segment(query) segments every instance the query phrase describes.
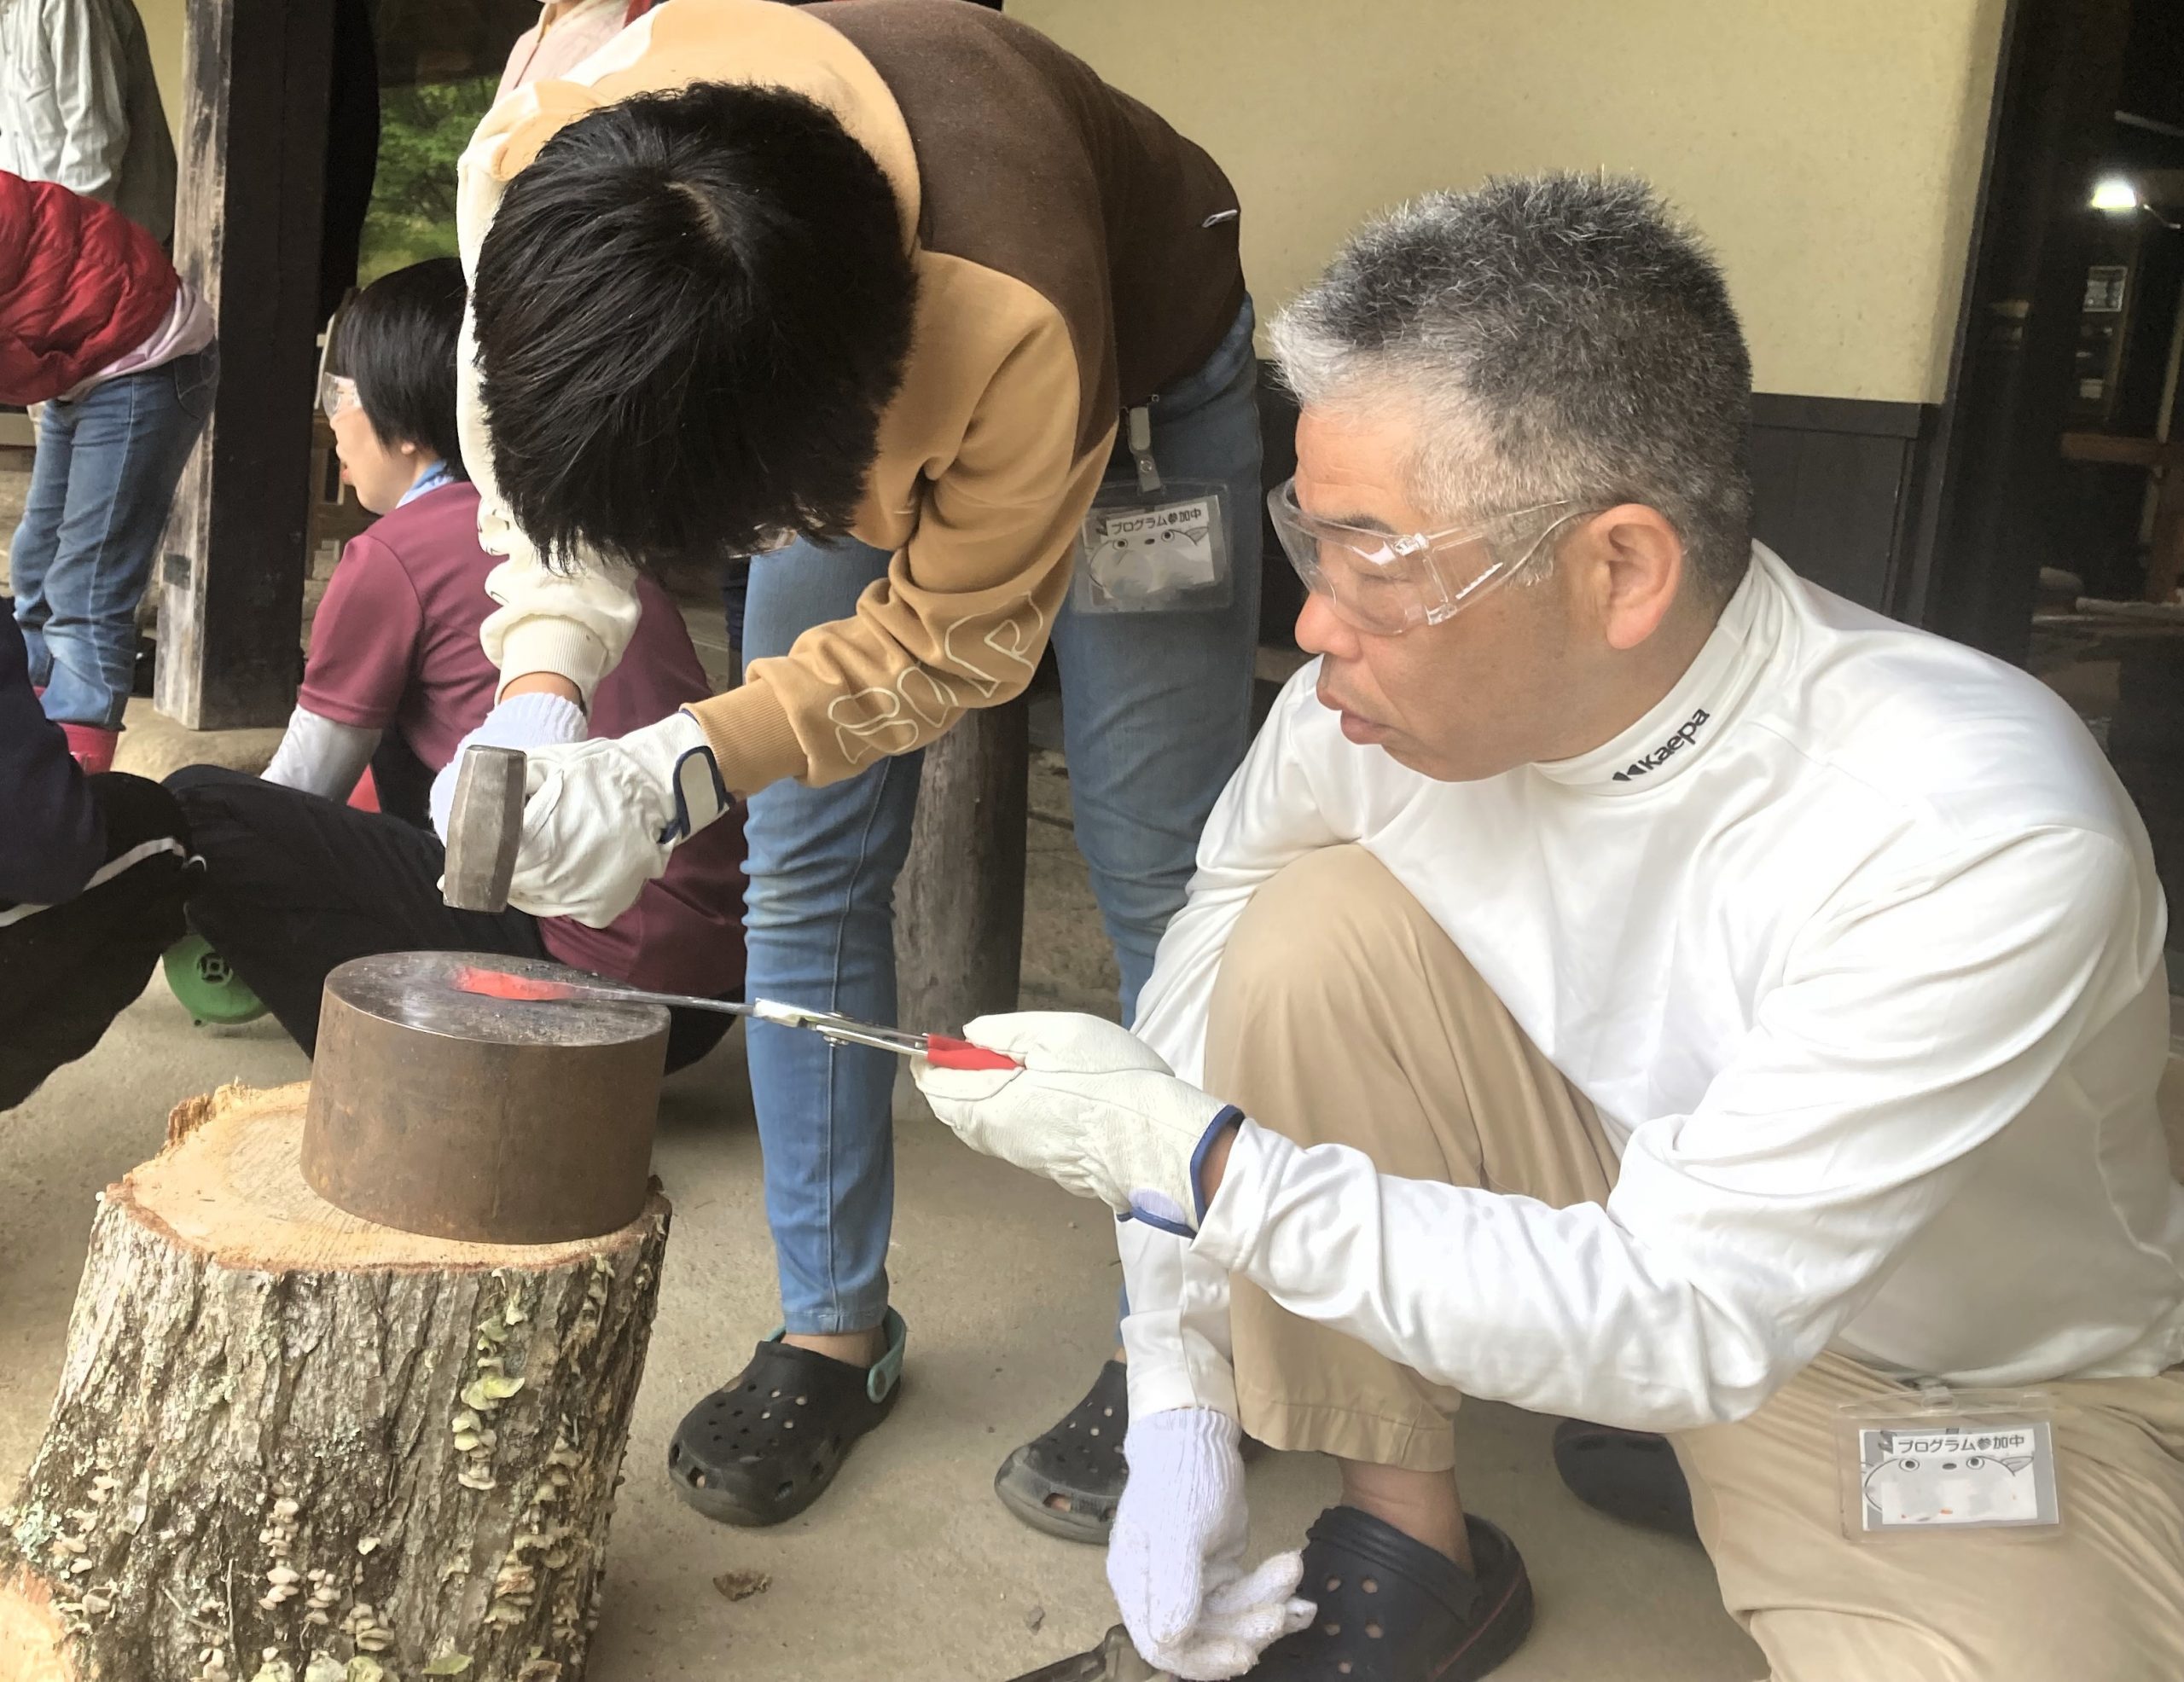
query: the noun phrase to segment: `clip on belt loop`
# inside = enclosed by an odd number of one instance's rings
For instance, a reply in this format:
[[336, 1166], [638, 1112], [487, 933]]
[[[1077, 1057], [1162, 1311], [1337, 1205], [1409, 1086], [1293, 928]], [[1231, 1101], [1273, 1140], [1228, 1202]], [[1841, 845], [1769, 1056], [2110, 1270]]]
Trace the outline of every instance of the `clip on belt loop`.
[[1127, 415], [1127, 435], [1129, 446], [1136, 464], [1139, 490], [1144, 494], [1156, 493], [1163, 489], [1163, 483], [1152, 451], [1152, 433], [1149, 406], [1141, 405], [1129, 409]]

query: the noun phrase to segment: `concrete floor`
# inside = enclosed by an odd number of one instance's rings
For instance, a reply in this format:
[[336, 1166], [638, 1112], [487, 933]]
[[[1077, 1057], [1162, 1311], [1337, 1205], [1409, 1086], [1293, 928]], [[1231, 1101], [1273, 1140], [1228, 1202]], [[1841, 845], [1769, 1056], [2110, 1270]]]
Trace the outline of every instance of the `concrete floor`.
[[[771, 1533], [728, 1530], [704, 1522], [672, 1497], [663, 1472], [665, 1442], [683, 1410], [733, 1372], [778, 1315], [741, 1035], [668, 1083], [654, 1161], [677, 1209], [661, 1302], [618, 1513], [591, 1682], [765, 1676], [811, 1682], [998, 1682], [1092, 1644], [1114, 1618], [1099, 1552], [1032, 1534], [1006, 1514], [990, 1494], [993, 1470], [1009, 1447], [1049, 1424], [1079, 1394], [1108, 1351], [1118, 1268], [1104, 1212], [958, 1146], [909, 1099], [898, 1116], [899, 1206], [891, 1271], [912, 1335], [904, 1396], [891, 1424], [858, 1447], [830, 1495], [804, 1517]], [[305, 1076], [305, 1061], [269, 1019], [238, 1029], [195, 1029], [157, 978], [96, 1051], [0, 1121], [0, 1492], [14, 1487], [41, 1433], [60, 1365], [95, 1195], [158, 1148], [170, 1106], [228, 1080], [270, 1085]], [[1463, 1478], [1470, 1501], [1513, 1534], [1527, 1557], [1542, 1605], [1536, 1634], [1501, 1674], [1515, 1682], [1751, 1682], [1763, 1666], [1722, 1610], [1700, 1552], [1619, 1527], [1579, 1507], [1554, 1479], [1547, 1452], [1550, 1421], [1482, 1404], [1466, 1411]], [[1067, 828], [1066, 784], [1055, 757], [1042, 753], [1035, 771], [1025, 1003], [1111, 1012], [1113, 977]], [[1332, 1494], [1327, 1467], [1304, 1456], [1269, 1456], [1251, 1474], [1258, 1548], [1292, 1546]], [[154, 723], [124, 740], [145, 762], [249, 757], [256, 744], [199, 739]], [[730, 1569], [770, 1573], [766, 1592], [730, 1604], [711, 1584]]]

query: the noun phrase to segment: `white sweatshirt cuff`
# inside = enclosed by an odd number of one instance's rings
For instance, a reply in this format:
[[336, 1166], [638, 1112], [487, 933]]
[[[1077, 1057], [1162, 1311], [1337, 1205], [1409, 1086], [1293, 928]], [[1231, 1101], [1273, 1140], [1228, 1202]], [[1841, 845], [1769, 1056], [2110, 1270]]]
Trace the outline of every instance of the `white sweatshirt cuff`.
[[1173, 1314], [1137, 1312], [1134, 1309], [1122, 1322], [1121, 1340], [1125, 1351], [1130, 1412], [1131, 1418], [1179, 1409], [1206, 1410], [1234, 1418], [1239, 1412], [1233, 1367], [1201, 1342], [1194, 1343]]
[[1225, 1272], [1194, 1256], [1183, 1239], [1133, 1220], [1118, 1222], [1117, 1237], [1129, 1291], [1130, 1312], [1121, 1325], [1132, 1413], [1150, 1413], [1184, 1407], [1209, 1408], [1234, 1416], [1237, 1405], [1228, 1340], [1228, 1280]]
[[1246, 1118], [1238, 1126], [1218, 1189], [1189, 1248], [1194, 1257], [1212, 1262], [1228, 1273], [1246, 1273], [1259, 1244], [1274, 1198], [1290, 1162], [1299, 1151], [1296, 1144]]

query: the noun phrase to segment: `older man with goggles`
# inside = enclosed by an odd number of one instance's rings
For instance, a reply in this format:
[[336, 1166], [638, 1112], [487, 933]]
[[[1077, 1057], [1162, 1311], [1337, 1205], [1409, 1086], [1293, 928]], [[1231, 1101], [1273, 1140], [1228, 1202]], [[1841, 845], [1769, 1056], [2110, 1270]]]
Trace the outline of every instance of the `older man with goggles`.
[[[2140, 821], [2076, 716], [2026, 675], [1831, 596], [1750, 538], [1747, 352], [1717, 269], [1641, 183], [1557, 176], [1421, 200], [1362, 233], [1275, 327], [1276, 353], [1302, 403], [1298, 478], [1272, 500], [1277, 528], [1312, 591], [1298, 632], [1310, 652], [1209, 822], [1188, 906], [1167, 931], [1133, 1033], [1079, 1017], [1023, 1014], [969, 1025], [1021, 1070], [918, 1073], [935, 1111], [965, 1139], [1116, 1209], [1130, 1285], [1129, 1471], [1108, 1574], [1140, 1653], [1178, 1676], [1315, 1682], [1466, 1682], [1506, 1658], [1530, 1627], [1531, 1591], [1511, 1534], [1466, 1510], [1452, 1471], [1461, 1395], [1584, 1418], [1628, 1466], [1666, 1433], [1727, 1604], [1783, 1681], [2171, 1682], [2184, 1673], [2184, 1208], [2155, 1107], [2167, 1034], [2163, 904]], [[1239, 1433], [1338, 1461], [1342, 1495], [1293, 1553], [1247, 1569]]]

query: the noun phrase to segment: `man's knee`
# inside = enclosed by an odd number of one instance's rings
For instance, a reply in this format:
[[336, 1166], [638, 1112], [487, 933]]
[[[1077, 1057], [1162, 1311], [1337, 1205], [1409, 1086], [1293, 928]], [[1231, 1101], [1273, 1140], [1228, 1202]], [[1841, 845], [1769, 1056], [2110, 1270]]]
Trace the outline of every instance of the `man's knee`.
[[1454, 1047], [1436, 1000], [1451, 977], [1470, 973], [1451, 941], [1387, 869], [1362, 847], [1345, 846], [1316, 851], [1288, 865], [1257, 891], [1227, 944], [1209, 1011], [1206, 1077], [1265, 1124], [1301, 1145], [1343, 1144], [1364, 1151], [1388, 1171], [1444, 1176], [1453, 1172], [1443, 1145], [1418, 1094], [1443, 1088], [1443, 1066], [1454, 1067]]
[[1224, 949], [1217, 987], [1225, 1006], [1244, 1012], [1292, 1019], [1308, 1014], [1355, 1018], [1362, 1002], [1391, 975], [1423, 971], [1424, 942], [1453, 946], [1418, 901], [1363, 846], [1346, 844], [1310, 852], [1285, 867], [1254, 893]]

